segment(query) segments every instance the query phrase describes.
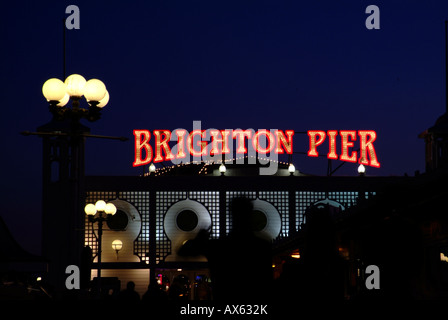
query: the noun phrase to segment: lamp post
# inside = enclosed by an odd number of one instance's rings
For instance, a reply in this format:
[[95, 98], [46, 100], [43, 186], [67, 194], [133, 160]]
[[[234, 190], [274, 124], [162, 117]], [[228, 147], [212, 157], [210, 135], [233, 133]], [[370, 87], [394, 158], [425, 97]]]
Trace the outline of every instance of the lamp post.
[[226, 170], [227, 170], [225, 165], [223, 162], [219, 167], [219, 171], [222, 177], [223, 176], [224, 176], [226, 172]]
[[[84, 77], [78, 74], [72, 74], [66, 78], [64, 82], [56, 78], [52, 78], [46, 81], [42, 87], [42, 91], [50, 106], [50, 111], [56, 120], [62, 120], [69, 119], [76, 122], [83, 118], [93, 122], [100, 118], [100, 111], [109, 102], [109, 94], [103, 82], [97, 79], [91, 79], [86, 81]], [[89, 105], [89, 109], [80, 108], [80, 100], [84, 96]], [[72, 109], [66, 106], [70, 99], [72, 100]]]
[[360, 164], [357, 169], [359, 176], [363, 176], [365, 175], [365, 171], [366, 169], [364, 165], [362, 164]]
[[[100, 118], [102, 108], [109, 102], [109, 94], [103, 82], [97, 79], [87, 80], [79, 74], [72, 74], [64, 80], [53, 78], [46, 80], [42, 87], [42, 92], [49, 105], [49, 111], [53, 116], [50, 122], [38, 128], [36, 132], [21, 132], [25, 135], [36, 135], [43, 138], [42, 167], [42, 178], [43, 182], [42, 195], [42, 253], [49, 261], [48, 270], [49, 282], [58, 290], [65, 290], [64, 282], [65, 276], [63, 270], [69, 265], [79, 265], [84, 240], [84, 236], [79, 230], [83, 229], [84, 220], [81, 214], [85, 202], [84, 181], [84, 146], [86, 137], [110, 138], [99, 136], [90, 135], [90, 129], [80, 123], [82, 118], [92, 122]], [[60, 247], [69, 248], [66, 255], [60, 255]], [[82, 101], [84, 97], [89, 105], [83, 108]], [[55, 220], [60, 221], [59, 227], [55, 228], [53, 224]], [[68, 208], [69, 212], [61, 217], [60, 213]]]
[[[361, 162], [357, 169], [358, 175], [360, 177], [364, 177], [365, 175], [366, 168], [365, 167]], [[363, 201], [365, 198], [365, 192], [362, 182], [360, 185], [359, 193], [358, 191], [359, 196], [358, 197], [358, 201]], [[363, 159], [360, 160], [363, 161]]]
[[[64, 80], [53, 78], [47, 80], [42, 87], [42, 92], [49, 105], [49, 111], [53, 116], [50, 122], [37, 128], [37, 132], [24, 131], [20, 133], [26, 136], [33, 135], [41, 137], [43, 141], [42, 164], [42, 178], [43, 182], [42, 195], [42, 254], [50, 261], [48, 265], [48, 281], [58, 290], [65, 290], [65, 275], [63, 271], [69, 265], [79, 265], [84, 239], [84, 235], [74, 230], [83, 230], [84, 222], [81, 213], [85, 203], [84, 177], [84, 166], [85, 160], [84, 151], [85, 139], [89, 137], [96, 138], [126, 141], [126, 137], [113, 137], [90, 134], [90, 129], [82, 124], [80, 120], [85, 119], [92, 122], [100, 118], [102, 109], [109, 101], [109, 94], [103, 82], [97, 79], [87, 80], [79, 74], [72, 74]], [[70, 248], [66, 256], [60, 254], [60, 247]], [[53, 224], [55, 220], [61, 221], [59, 228], [55, 228]], [[82, 97], [87, 101], [88, 107], [82, 107]], [[69, 212], [61, 217], [60, 212], [68, 208]]]
[[112, 242], [112, 249], [115, 250], [117, 257], [117, 261], [118, 259], [118, 254], [119, 252], [122, 248], [123, 244], [121, 240], [117, 239]]
[[[49, 260], [48, 273], [50, 283], [58, 290], [65, 290], [64, 283], [65, 275], [63, 271], [67, 266], [72, 264], [79, 265], [84, 240], [84, 236], [79, 230], [83, 229], [84, 220], [81, 214], [85, 201], [84, 178], [84, 146], [86, 137], [110, 138], [99, 136], [90, 135], [90, 129], [81, 123], [81, 118], [93, 122], [100, 118], [102, 108], [109, 102], [109, 95], [103, 82], [97, 79], [87, 80], [79, 74], [72, 74], [64, 80], [53, 78], [46, 80], [42, 87], [42, 92], [49, 105], [49, 110], [53, 117], [50, 122], [38, 128], [36, 132], [21, 132], [25, 135], [36, 135], [43, 138], [42, 167], [43, 184], [42, 197], [42, 254]], [[67, 255], [60, 255], [60, 247], [68, 248]], [[55, 228], [52, 222], [56, 220], [60, 221], [59, 227]], [[69, 212], [61, 217], [60, 212], [68, 208]], [[88, 106], [83, 106], [82, 101], [84, 97], [87, 102]]]
[[117, 209], [113, 203], [107, 203], [103, 200], [99, 200], [94, 204], [86, 204], [84, 211], [88, 216], [89, 222], [93, 223], [98, 222], [98, 262], [97, 260], [98, 268], [97, 275], [99, 288], [100, 287], [101, 275], [101, 263], [102, 241], [102, 235], [103, 229], [102, 231], [103, 222], [107, 221], [108, 218], [116, 213]]
[[288, 167], [288, 171], [290, 174], [290, 176], [293, 176], [296, 170], [295, 167], [293, 163], [290, 163]]

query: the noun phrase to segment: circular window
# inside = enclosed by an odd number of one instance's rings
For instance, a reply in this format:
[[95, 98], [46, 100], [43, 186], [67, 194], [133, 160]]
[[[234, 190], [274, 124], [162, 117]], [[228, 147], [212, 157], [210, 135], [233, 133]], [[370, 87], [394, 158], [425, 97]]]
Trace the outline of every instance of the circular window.
[[262, 211], [258, 210], [253, 210], [252, 215], [252, 222], [251, 220], [252, 229], [253, 231], [258, 232], [262, 230], [266, 227], [267, 223], [267, 218], [266, 216]]
[[194, 230], [198, 224], [198, 217], [196, 213], [194, 211], [190, 210], [182, 210], [177, 216], [176, 223], [179, 228], [183, 231], [189, 232], [190, 231]]
[[107, 220], [107, 224], [109, 228], [110, 229], [116, 231], [125, 231], [129, 221], [128, 216], [125, 212], [121, 210], [117, 210], [117, 211], [114, 216], [109, 216]]

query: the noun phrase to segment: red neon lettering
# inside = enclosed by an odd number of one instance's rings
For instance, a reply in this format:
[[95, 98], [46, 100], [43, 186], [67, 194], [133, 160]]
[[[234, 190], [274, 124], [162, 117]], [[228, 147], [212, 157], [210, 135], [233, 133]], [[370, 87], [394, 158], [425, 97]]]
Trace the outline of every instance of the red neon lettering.
[[338, 159], [338, 155], [336, 153], [336, 137], [338, 133], [338, 131], [336, 130], [330, 130], [326, 132], [330, 140], [329, 141], [329, 153], [327, 154], [327, 158], [330, 159]]
[[[205, 141], [201, 141], [203, 136], [205, 132], [205, 130], [194, 130], [188, 135], [187, 140], [187, 150], [188, 148], [190, 154], [195, 157], [200, 157], [204, 155], [206, 155], [207, 149], [206, 150], [207, 142]], [[201, 138], [199, 141], [197, 141], [196, 145], [200, 147], [202, 149], [199, 151], [195, 150], [194, 141], [194, 136], [197, 136], [195, 135], [199, 135]]]
[[[159, 162], [173, 159], [174, 157], [168, 144], [171, 138], [171, 132], [168, 130], [154, 130], [153, 133], [155, 137], [155, 155], [154, 162]], [[165, 153], [165, 157], [163, 157], [162, 152], [162, 151]]]
[[175, 131], [178, 138], [177, 149], [178, 152], [177, 153], [176, 157], [177, 159], [184, 158], [186, 157], [186, 153], [184, 151], [184, 142], [185, 138], [186, 130], [182, 129], [178, 129]]
[[[373, 144], [376, 140], [377, 134], [372, 130], [343, 130], [339, 131], [335, 130], [323, 131], [311, 129], [308, 133], [310, 146], [307, 155], [313, 157], [318, 157], [317, 147], [323, 143], [328, 135], [329, 139], [329, 150], [327, 155], [328, 159], [338, 159], [336, 140], [338, 133], [341, 137], [341, 153], [339, 160], [351, 162], [356, 162], [359, 155], [359, 163], [376, 167], [381, 167]], [[243, 154], [248, 152], [245, 139], [251, 139], [253, 147], [258, 153], [265, 154], [273, 152], [280, 154], [293, 154], [293, 130], [276, 130], [275, 133], [265, 129], [261, 129], [253, 134], [251, 130], [221, 130], [211, 129], [210, 155], [230, 153], [229, 142], [230, 137], [236, 140], [237, 154]], [[191, 155], [195, 157], [201, 157], [207, 155], [208, 150], [206, 141], [202, 140], [206, 134], [206, 130], [194, 130], [188, 135], [186, 130], [180, 129], [175, 131], [177, 136], [177, 154], [172, 153], [169, 143], [171, 139], [172, 132], [168, 130], [154, 130], [153, 134], [155, 138], [155, 156], [153, 161], [157, 162], [186, 157], [185, 145]], [[134, 130], [135, 142], [135, 157], [133, 167], [149, 164], [153, 158], [153, 150], [150, 144], [151, 132], [147, 130]], [[360, 152], [350, 150], [354, 145], [358, 134], [360, 138]], [[266, 146], [260, 146], [260, 137], [265, 136]]]
[[283, 148], [284, 148], [287, 154], [292, 154], [293, 150], [293, 142], [292, 138], [294, 134], [294, 130], [285, 130], [287, 138], [288, 136], [287, 140], [284, 133], [281, 129], [276, 131], [277, 139], [277, 144], [276, 153], [281, 154], [285, 153], [284, 152]]
[[[376, 139], [376, 132], [374, 131], [369, 131], [365, 130], [367, 131], [358, 131], [358, 133], [360, 137], [360, 150], [361, 154], [360, 157], [360, 163], [364, 165], [370, 165], [374, 167], [380, 167], [380, 164], [377, 159], [376, 153], [374, 148], [373, 143]], [[370, 162], [367, 159], [367, 151], [368, 151]], [[367, 140], [367, 136], [371, 137], [369, 138], [371, 139]]]
[[247, 149], [245, 145], [245, 138], [246, 136], [249, 140], [252, 136], [252, 132], [249, 130], [244, 130], [238, 129], [233, 131], [233, 138], [237, 138], [237, 148], [236, 153], [242, 154], [247, 153]]
[[[273, 134], [269, 131], [265, 129], [261, 129], [263, 130], [258, 130], [255, 134], [253, 138], [252, 143], [255, 149], [258, 153], [266, 154], [272, 152], [275, 146], [275, 138]], [[267, 139], [269, 145], [265, 148], [260, 147], [260, 135], [265, 135]]]
[[[230, 131], [226, 130], [210, 130], [210, 134], [212, 137], [211, 145], [212, 147], [210, 153], [211, 155], [222, 154], [226, 154], [230, 153], [230, 151], [228, 147], [228, 137], [230, 133]], [[222, 147], [221, 150], [218, 147], [218, 143], [220, 143]]]
[[[312, 131], [308, 131], [308, 133], [310, 144], [310, 148], [308, 152], [308, 156], [316, 157], [318, 156], [318, 152], [316, 151], [316, 147], [323, 143], [325, 139], [326, 135], [325, 131], [313, 130]], [[316, 140], [316, 136], [318, 136], [319, 137], [317, 141]]]
[[[351, 156], [348, 155], [349, 148], [353, 146], [356, 139], [356, 131], [347, 130], [343, 131], [341, 129], [340, 133], [341, 137], [341, 147], [342, 153], [339, 160], [351, 162], [356, 162], [357, 156], [357, 152], [355, 151], [352, 152]], [[349, 135], [353, 140], [353, 141], [349, 141]]]
[[[135, 159], [133, 163], [133, 167], [149, 164], [152, 158], [152, 149], [150, 145], [148, 143], [150, 139], [150, 131], [146, 130], [134, 130], [133, 133], [135, 137]], [[143, 147], [146, 152], [145, 157], [143, 160], [142, 157], [142, 149]], [[143, 140], [142, 138], [143, 135]]]

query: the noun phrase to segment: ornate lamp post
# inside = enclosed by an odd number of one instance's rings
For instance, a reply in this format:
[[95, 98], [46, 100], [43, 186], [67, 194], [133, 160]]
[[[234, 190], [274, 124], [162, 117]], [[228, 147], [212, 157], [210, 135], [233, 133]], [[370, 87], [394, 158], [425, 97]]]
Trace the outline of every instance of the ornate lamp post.
[[[92, 121], [97, 121], [100, 117], [100, 111], [109, 102], [109, 94], [103, 82], [97, 79], [93, 79], [86, 81], [84, 77], [78, 74], [73, 74], [66, 78], [65, 82], [55, 78], [51, 78], [44, 83], [42, 90], [44, 96], [50, 104], [50, 111], [56, 120], [62, 120], [69, 119], [73, 121], [78, 121], [82, 118]], [[80, 100], [84, 95], [89, 105], [89, 109], [80, 108]], [[65, 107], [71, 98], [72, 102], [72, 108]]]
[[[49, 104], [49, 110], [53, 116], [50, 122], [38, 128], [36, 132], [21, 132], [25, 135], [37, 135], [43, 138], [42, 167], [43, 182], [42, 197], [42, 253], [49, 260], [48, 273], [48, 281], [58, 290], [64, 290], [65, 276], [64, 270], [69, 264], [79, 265], [84, 241], [84, 236], [81, 231], [84, 227], [84, 221], [81, 214], [85, 203], [84, 180], [84, 146], [86, 137], [108, 138], [124, 140], [126, 138], [118, 138], [90, 135], [90, 129], [81, 124], [80, 120], [85, 119], [92, 122], [100, 119], [102, 108], [109, 102], [109, 94], [103, 82], [97, 79], [87, 80], [79, 74], [72, 74], [63, 81], [52, 77], [44, 83], [42, 89], [43, 94]], [[88, 106], [82, 107], [82, 98], [86, 99]], [[58, 225], [54, 226], [54, 221], [59, 221]]]
[[107, 221], [108, 218], [116, 213], [117, 209], [113, 203], [107, 203], [103, 200], [99, 200], [94, 204], [87, 204], [84, 209], [85, 212], [88, 216], [90, 222], [93, 223], [98, 222], [98, 259], [97, 263], [98, 265], [98, 269], [97, 276], [100, 284], [101, 278], [101, 263], [102, 241], [102, 237], [103, 229], [102, 231], [103, 222]]

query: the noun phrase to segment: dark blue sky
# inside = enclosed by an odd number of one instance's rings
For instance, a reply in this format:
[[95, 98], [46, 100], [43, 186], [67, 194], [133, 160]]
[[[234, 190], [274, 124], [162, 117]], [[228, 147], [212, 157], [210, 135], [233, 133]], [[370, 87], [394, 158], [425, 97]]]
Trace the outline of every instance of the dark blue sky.
[[[41, 92], [42, 84], [50, 77], [62, 78], [62, 22], [67, 5], [74, 4], [80, 8], [80, 30], [67, 30], [67, 74], [78, 73], [88, 78], [99, 78], [105, 82], [111, 97], [100, 121], [90, 125], [93, 134], [132, 137], [132, 129], [192, 129], [192, 120], [202, 120], [202, 128], [253, 128], [309, 130], [372, 129], [379, 133], [375, 145], [381, 169], [367, 168], [369, 175], [413, 175], [415, 170], [424, 171], [424, 142], [416, 136], [431, 125], [445, 110], [445, 55], [444, 22], [448, 17], [448, 3], [439, 1], [189, 1], [160, 1], [105, 2], [91, 1], [26, 1], [3, 3], [1, 12], [0, 91], [2, 104], [1, 149], [2, 178], [0, 182], [3, 207], [1, 214], [20, 244], [32, 252], [39, 253], [41, 217], [41, 140], [36, 137], [24, 137], [18, 133], [27, 130], [32, 131], [52, 118]], [[103, 140], [88, 140], [87, 145], [86, 174], [135, 175], [142, 171], [133, 167], [133, 139], [125, 143]], [[294, 162], [299, 170], [313, 174], [326, 174], [325, 161], [295, 155]], [[367, 30], [365, 9], [372, 3], [380, 8], [380, 30]], [[307, 139], [296, 137], [294, 151], [308, 151]], [[337, 174], [355, 175], [357, 165], [347, 164]]]

